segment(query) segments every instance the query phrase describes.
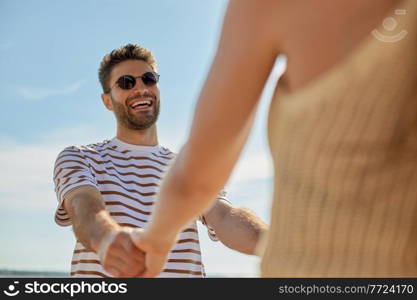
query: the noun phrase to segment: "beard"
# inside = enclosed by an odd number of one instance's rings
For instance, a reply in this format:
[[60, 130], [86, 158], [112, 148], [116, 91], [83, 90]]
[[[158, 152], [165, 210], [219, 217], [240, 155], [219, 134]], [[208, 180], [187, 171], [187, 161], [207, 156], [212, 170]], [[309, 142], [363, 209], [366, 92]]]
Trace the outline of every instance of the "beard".
[[[117, 120], [120, 124], [126, 128], [136, 130], [144, 130], [150, 128], [154, 124], [155, 124], [159, 116], [160, 107], [159, 102], [156, 96], [150, 95], [143, 95], [153, 97], [153, 109], [144, 112], [140, 111], [136, 113], [132, 113], [129, 108], [127, 104], [125, 105], [119, 103], [113, 99], [110, 94], [110, 98], [112, 102], [114, 112]], [[128, 98], [125, 103], [133, 99]]]

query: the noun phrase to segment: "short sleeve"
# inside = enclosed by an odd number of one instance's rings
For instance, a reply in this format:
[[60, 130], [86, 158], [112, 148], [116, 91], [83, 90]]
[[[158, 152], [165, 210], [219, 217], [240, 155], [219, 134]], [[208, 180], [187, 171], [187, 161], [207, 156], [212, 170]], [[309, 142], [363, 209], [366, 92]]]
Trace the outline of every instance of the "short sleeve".
[[58, 156], [55, 162], [54, 171], [54, 176], [53, 178], [55, 186], [55, 190], [58, 202], [58, 207], [55, 214], [55, 221], [58, 225], [65, 226], [71, 225], [71, 221], [62, 204], [64, 199], [65, 194], [77, 187], [87, 185], [97, 187], [96, 181], [87, 162], [80, 149], [76, 147], [67, 147]]
[[[214, 241], [219, 241], [218, 237], [217, 237], [214, 229], [209, 226], [206, 222], [204, 215], [201, 215], [199, 218], [200, 222], [205, 226], [206, 226], [208, 235], [211, 240]], [[230, 204], [230, 202], [227, 198], [227, 193], [223, 188], [217, 196], [217, 201], [219, 200], [223, 200], [229, 202]]]

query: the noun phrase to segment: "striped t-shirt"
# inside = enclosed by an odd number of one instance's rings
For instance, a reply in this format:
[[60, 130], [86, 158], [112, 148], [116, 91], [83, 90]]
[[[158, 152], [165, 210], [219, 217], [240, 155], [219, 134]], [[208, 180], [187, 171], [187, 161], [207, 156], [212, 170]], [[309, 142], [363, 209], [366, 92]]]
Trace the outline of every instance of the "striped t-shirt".
[[[117, 223], [124, 226], [144, 228], [152, 212], [155, 197], [164, 172], [175, 155], [169, 149], [159, 146], [142, 146], [127, 144], [115, 138], [111, 140], [86, 146], [74, 147], [67, 147], [60, 153], [55, 163], [54, 174], [55, 189], [59, 204], [55, 216], [55, 220], [58, 225], [65, 226], [71, 225], [71, 221], [62, 205], [65, 194], [74, 188], [85, 185], [90, 185], [95, 187], [100, 191], [107, 210]], [[178, 241], [169, 255], [167, 263], [159, 277], [201, 277], [205, 276], [201, 255], [196, 221], [190, 224], [180, 233]], [[112, 277], [103, 268], [96, 253], [84, 247], [78, 240], [73, 253], [71, 268], [71, 276], [80, 277]], [[223, 192], [218, 196], [225, 199], [225, 193]]]

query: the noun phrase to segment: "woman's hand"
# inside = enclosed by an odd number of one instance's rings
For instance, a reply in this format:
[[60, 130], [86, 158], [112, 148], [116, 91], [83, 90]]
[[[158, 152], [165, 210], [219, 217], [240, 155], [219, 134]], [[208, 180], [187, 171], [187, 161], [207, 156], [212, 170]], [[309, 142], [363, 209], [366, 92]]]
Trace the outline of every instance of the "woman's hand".
[[146, 230], [135, 228], [131, 234], [131, 238], [136, 247], [142, 250], [145, 254], [145, 268], [144, 273], [139, 277], [155, 277], [160, 274], [164, 267], [166, 263], [168, 255], [171, 249], [177, 240], [177, 236], [166, 238], [162, 240], [157, 237], [153, 237], [152, 233]]

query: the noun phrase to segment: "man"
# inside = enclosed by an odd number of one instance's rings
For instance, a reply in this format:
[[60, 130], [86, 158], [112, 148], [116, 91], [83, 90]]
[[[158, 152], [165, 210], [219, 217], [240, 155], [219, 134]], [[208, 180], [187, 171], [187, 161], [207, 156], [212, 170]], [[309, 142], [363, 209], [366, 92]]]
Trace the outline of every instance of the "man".
[[[86, 146], [65, 148], [59, 155], [55, 164], [54, 179], [59, 206], [55, 216], [56, 222], [62, 226], [72, 225], [77, 240], [72, 261], [71, 275], [79, 277], [131, 277], [140, 276], [144, 270], [144, 253], [132, 243], [132, 236], [145, 227], [153, 210], [154, 198], [163, 175], [174, 156], [172, 152], [158, 144], [156, 122], [159, 114], [160, 102], [159, 90], [157, 84], [159, 76], [156, 72], [156, 60], [150, 51], [137, 45], [128, 44], [104, 56], [99, 69], [99, 78], [103, 89], [102, 100], [107, 109], [114, 112], [117, 123], [117, 136], [110, 140]], [[266, 229], [266, 225], [249, 211], [232, 206], [225, 197], [225, 193], [221, 191], [214, 206], [199, 219], [207, 225], [211, 239], [218, 239], [231, 248], [244, 253], [253, 254], [260, 236]], [[160, 277], [204, 277], [196, 223], [193, 222], [184, 228], [171, 252]]]

